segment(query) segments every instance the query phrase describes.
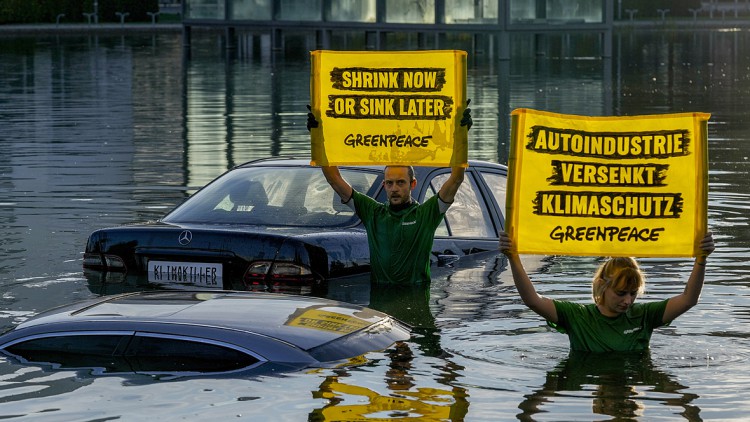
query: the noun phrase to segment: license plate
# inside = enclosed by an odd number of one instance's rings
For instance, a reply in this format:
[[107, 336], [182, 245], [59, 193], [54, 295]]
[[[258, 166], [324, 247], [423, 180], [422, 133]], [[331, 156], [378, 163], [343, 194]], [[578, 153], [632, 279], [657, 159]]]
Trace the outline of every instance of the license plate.
[[148, 261], [148, 282], [161, 282], [189, 284], [208, 287], [222, 288], [222, 264], [213, 263], [179, 262], [163, 261]]

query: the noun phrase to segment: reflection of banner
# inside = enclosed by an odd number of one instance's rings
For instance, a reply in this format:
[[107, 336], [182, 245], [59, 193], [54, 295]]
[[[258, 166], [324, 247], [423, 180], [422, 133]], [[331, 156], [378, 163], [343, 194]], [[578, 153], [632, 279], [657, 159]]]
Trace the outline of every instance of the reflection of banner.
[[311, 88], [312, 112], [320, 123], [319, 127], [311, 130], [312, 165], [379, 164], [430, 165], [442, 166], [466, 165], [468, 156], [467, 128], [459, 126], [466, 103], [466, 53], [462, 51], [418, 51], [356, 52], [312, 51]]
[[[326, 398], [328, 403], [324, 408], [314, 410], [311, 414], [310, 420], [334, 421], [391, 421], [395, 420], [420, 421], [463, 421], [468, 413], [467, 393], [461, 386], [450, 389], [441, 389], [426, 387], [407, 389], [399, 389], [398, 381], [411, 378], [407, 372], [399, 380], [389, 379], [388, 387], [395, 390], [386, 395], [365, 387], [341, 383], [338, 377], [327, 377], [319, 392], [313, 392], [314, 398]], [[409, 415], [405, 418], [394, 418], [393, 415]]]
[[557, 114], [519, 108], [512, 113], [512, 144], [509, 162], [510, 173], [507, 205], [508, 231], [519, 253], [543, 254], [673, 257], [694, 255], [699, 252], [699, 243], [707, 225], [707, 121], [710, 114], [696, 113], [619, 117], [589, 117]]

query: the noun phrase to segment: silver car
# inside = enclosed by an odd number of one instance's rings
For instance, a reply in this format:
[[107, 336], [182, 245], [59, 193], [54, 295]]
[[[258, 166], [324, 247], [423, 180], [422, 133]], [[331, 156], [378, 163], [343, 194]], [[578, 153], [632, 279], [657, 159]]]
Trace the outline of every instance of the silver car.
[[172, 291], [150, 291], [101, 297], [53, 309], [40, 314], [0, 335], [0, 352], [22, 363], [49, 364], [56, 368], [90, 368], [96, 373], [133, 373], [186, 375], [228, 373], [266, 373], [337, 364], [372, 351], [381, 350], [410, 337], [410, 328], [386, 314], [361, 306], [315, 297], [257, 292], [176, 290]]

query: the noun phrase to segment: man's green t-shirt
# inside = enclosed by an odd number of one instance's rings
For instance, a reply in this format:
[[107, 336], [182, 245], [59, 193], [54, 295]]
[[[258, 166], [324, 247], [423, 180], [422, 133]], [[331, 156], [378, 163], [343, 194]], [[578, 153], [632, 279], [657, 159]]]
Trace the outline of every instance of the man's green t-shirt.
[[568, 334], [571, 350], [578, 351], [603, 352], [616, 351], [639, 351], [648, 349], [651, 336], [654, 329], [663, 325], [662, 320], [666, 306], [668, 300], [645, 303], [634, 303], [625, 313], [613, 318], [602, 315], [595, 304], [589, 304], [585, 305], [571, 302], [554, 300], [558, 320], [557, 325], [548, 321], [549, 325], [561, 332]]
[[417, 203], [403, 210], [393, 212], [388, 204], [382, 203], [354, 190], [352, 197], [356, 211], [366, 228], [370, 253], [371, 277], [375, 283], [430, 283], [430, 257], [435, 231], [442, 220], [443, 213], [441, 213], [437, 195], [432, 196], [422, 204]]

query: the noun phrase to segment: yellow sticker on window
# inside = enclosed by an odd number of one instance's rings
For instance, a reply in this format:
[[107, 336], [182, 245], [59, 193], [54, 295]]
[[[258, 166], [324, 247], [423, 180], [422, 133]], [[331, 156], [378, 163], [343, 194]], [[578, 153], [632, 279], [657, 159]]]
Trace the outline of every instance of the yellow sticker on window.
[[370, 325], [368, 321], [352, 316], [325, 310], [318, 308], [308, 308], [294, 314], [290, 318], [285, 325], [318, 330], [343, 334], [348, 334], [354, 332]]

